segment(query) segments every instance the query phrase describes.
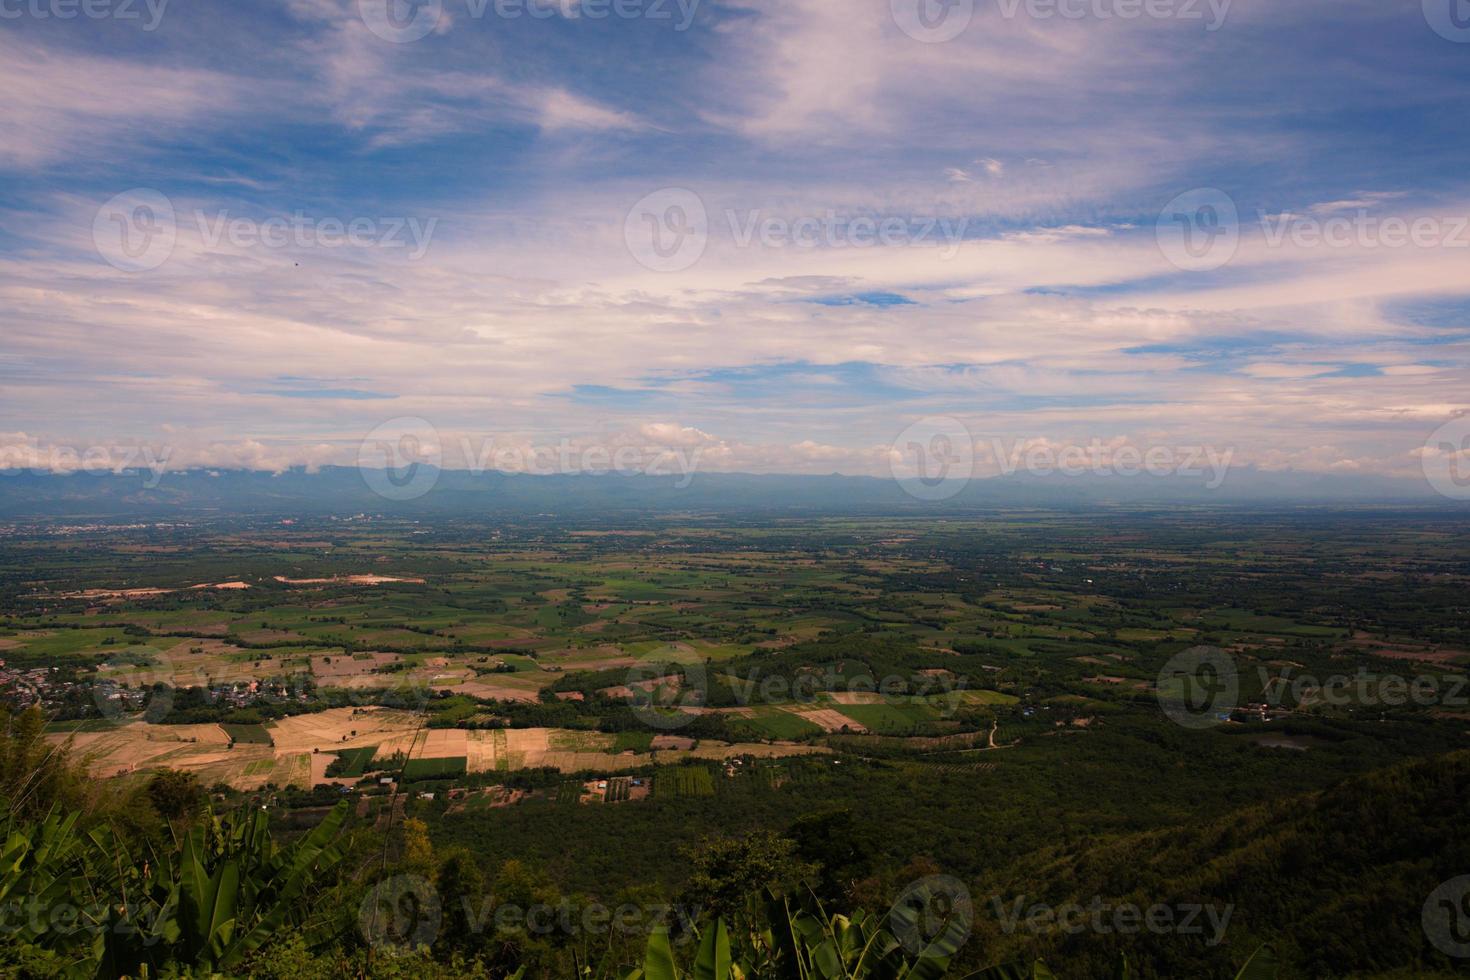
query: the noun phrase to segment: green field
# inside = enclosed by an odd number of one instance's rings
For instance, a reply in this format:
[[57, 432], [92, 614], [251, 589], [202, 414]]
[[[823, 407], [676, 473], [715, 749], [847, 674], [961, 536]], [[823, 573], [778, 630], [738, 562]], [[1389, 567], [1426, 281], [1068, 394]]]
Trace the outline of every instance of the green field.
[[940, 710], [925, 704], [868, 704], [864, 705], [836, 705], [836, 710], [862, 725], [870, 731], [881, 734], [902, 734], [918, 730], [942, 717]]
[[234, 742], [244, 744], [272, 745], [273, 742], [269, 733], [262, 725], [254, 724], [221, 723], [221, 727]]
[[730, 724], [738, 731], [749, 731], [755, 738], [779, 740], [792, 740], [821, 735], [825, 731], [819, 726], [802, 718], [799, 714], [779, 708], [762, 708], [756, 710], [754, 717], [740, 718]]
[[465, 775], [467, 771], [467, 757], [454, 757], [435, 759], [411, 759], [403, 766], [402, 777], [405, 782], [411, 782], [435, 779], [442, 779]]
[[660, 769], [654, 777], [654, 796], [660, 798], [696, 798], [713, 796], [715, 792], [714, 776], [711, 770], [703, 766], [689, 765], [691, 766], [665, 767]]
[[617, 732], [612, 750], [616, 753], [631, 751], [641, 754], [647, 754], [651, 749], [654, 732], [646, 730], [628, 730]]
[[377, 745], [364, 747], [336, 752], [337, 760], [328, 767], [327, 775], [335, 777], [361, 777], [367, 772], [377, 752]]

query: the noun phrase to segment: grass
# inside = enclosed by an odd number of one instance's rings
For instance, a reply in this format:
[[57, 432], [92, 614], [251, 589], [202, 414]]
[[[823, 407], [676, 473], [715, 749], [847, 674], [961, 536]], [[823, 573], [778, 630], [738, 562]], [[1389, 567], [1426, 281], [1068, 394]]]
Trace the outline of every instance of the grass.
[[714, 780], [713, 774], [708, 767], [697, 765], [662, 768], [655, 776], [654, 787], [655, 796], [661, 798], [676, 798], [709, 797], [715, 795]]
[[732, 721], [732, 727], [747, 730], [762, 738], [781, 740], [793, 740], [822, 734], [824, 730], [819, 726], [803, 718], [798, 714], [778, 708], [758, 708], [754, 717], [744, 718]]
[[109, 718], [94, 718], [80, 720], [54, 721], [46, 723], [46, 733], [53, 734], [92, 733], [110, 731], [121, 723]]
[[939, 719], [940, 714], [937, 710], [926, 705], [906, 705], [870, 704], [866, 705], [839, 705], [835, 708], [842, 714], [861, 724], [870, 731], [878, 733], [908, 733]]
[[268, 732], [262, 725], [253, 724], [221, 723], [221, 727], [234, 742], [244, 744], [274, 745]]
[[407, 782], [463, 776], [467, 773], [467, 757], [457, 757], [430, 759], [413, 759], [406, 763], [403, 770], [403, 781]]
[[631, 751], [641, 754], [646, 754], [650, 752], [654, 733], [648, 730], [631, 730], [617, 733], [615, 739], [612, 751], [616, 753]]
[[360, 777], [365, 774], [377, 752], [377, 746], [364, 747], [336, 752], [337, 760], [328, 767], [327, 775], [331, 776], [354, 777]]

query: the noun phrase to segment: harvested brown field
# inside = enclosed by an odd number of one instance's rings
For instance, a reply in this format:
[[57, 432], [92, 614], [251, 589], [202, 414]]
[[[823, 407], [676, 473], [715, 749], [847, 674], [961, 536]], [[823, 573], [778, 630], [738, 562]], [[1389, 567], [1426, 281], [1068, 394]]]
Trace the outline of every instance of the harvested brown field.
[[835, 703], [847, 705], [855, 705], [878, 704], [886, 702], [884, 696], [876, 692], [847, 691], [843, 692], [833, 692], [828, 695]]
[[[819, 709], [796, 712], [800, 718], [813, 724], [817, 725], [827, 732], [837, 732], [846, 729], [851, 732], [864, 732], [868, 730], [863, 725], [834, 709]], [[872, 702], [851, 701], [842, 703], [859, 704]]]
[[382, 743], [385, 737], [411, 733], [421, 726], [421, 717], [411, 712], [378, 707], [333, 709], [313, 714], [295, 716], [270, 723], [268, 727], [278, 751], [283, 754], [294, 751], [310, 753], [314, 749], [335, 751], [346, 748], [359, 748]]

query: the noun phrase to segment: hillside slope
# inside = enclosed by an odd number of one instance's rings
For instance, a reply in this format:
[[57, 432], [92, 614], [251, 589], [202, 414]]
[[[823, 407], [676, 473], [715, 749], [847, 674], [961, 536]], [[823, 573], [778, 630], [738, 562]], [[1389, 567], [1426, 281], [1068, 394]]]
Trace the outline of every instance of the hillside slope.
[[[1426, 938], [1420, 919], [1425, 901], [1439, 884], [1470, 872], [1470, 751], [1357, 776], [1321, 793], [1243, 809], [1196, 826], [1095, 840], [1033, 855], [996, 872], [974, 891], [977, 948], [990, 960], [1028, 952], [1043, 955], [1061, 976], [1101, 976], [1120, 949], [1147, 964], [1144, 977], [1224, 975], [1261, 941], [1276, 943], [1288, 967], [1283, 976], [1326, 977], [1401, 973], [1416, 976], [1466, 969], [1467, 963], [1438, 952]], [[1208, 917], [1202, 936], [1156, 935], [1145, 930], [1132, 937], [1036, 933], [1023, 923], [1007, 931], [1005, 920], [1024, 896], [1024, 909], [1036, 903], [1129, 903], [1139, 906], [1201, 904], [1216, 906], [1217, 917], [1232, 905], [1224, 942], [1210, 947]]]

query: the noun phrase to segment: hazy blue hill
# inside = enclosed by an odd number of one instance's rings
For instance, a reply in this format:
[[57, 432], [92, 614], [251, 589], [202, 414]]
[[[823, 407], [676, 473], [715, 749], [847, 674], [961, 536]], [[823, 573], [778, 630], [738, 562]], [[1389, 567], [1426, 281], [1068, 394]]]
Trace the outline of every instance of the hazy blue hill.
[[995, 507], [1085, 507], [1093, 505], [1375, 503], [1463, 507], [1434, 494], [1420, 481], [1234, 470], [1222, 488], [1209, 489], [1201, 477], [1080, 477], [1020, 475], [973, 481], [949, 501], [928, 502], [908, 493], [896, 481], [864, 477], [699, 473], [687, 487], [678, 476], [590, 475], [541, 476], [443, 471], [431, 492], [410, 501], [393, 501], [375, 494], [356, 468], [328, 467], [315, 472], [192, 471], [166, 474], [157, 484], [145, 473], [52, 476], [27, 473], [0, 475], [0, 515], [47, 517], [156, 515], [173, 512], [267, 514], [363, 512], [434, 515], [502, 514], [677, 513], [907, 514], [956, 512]]

